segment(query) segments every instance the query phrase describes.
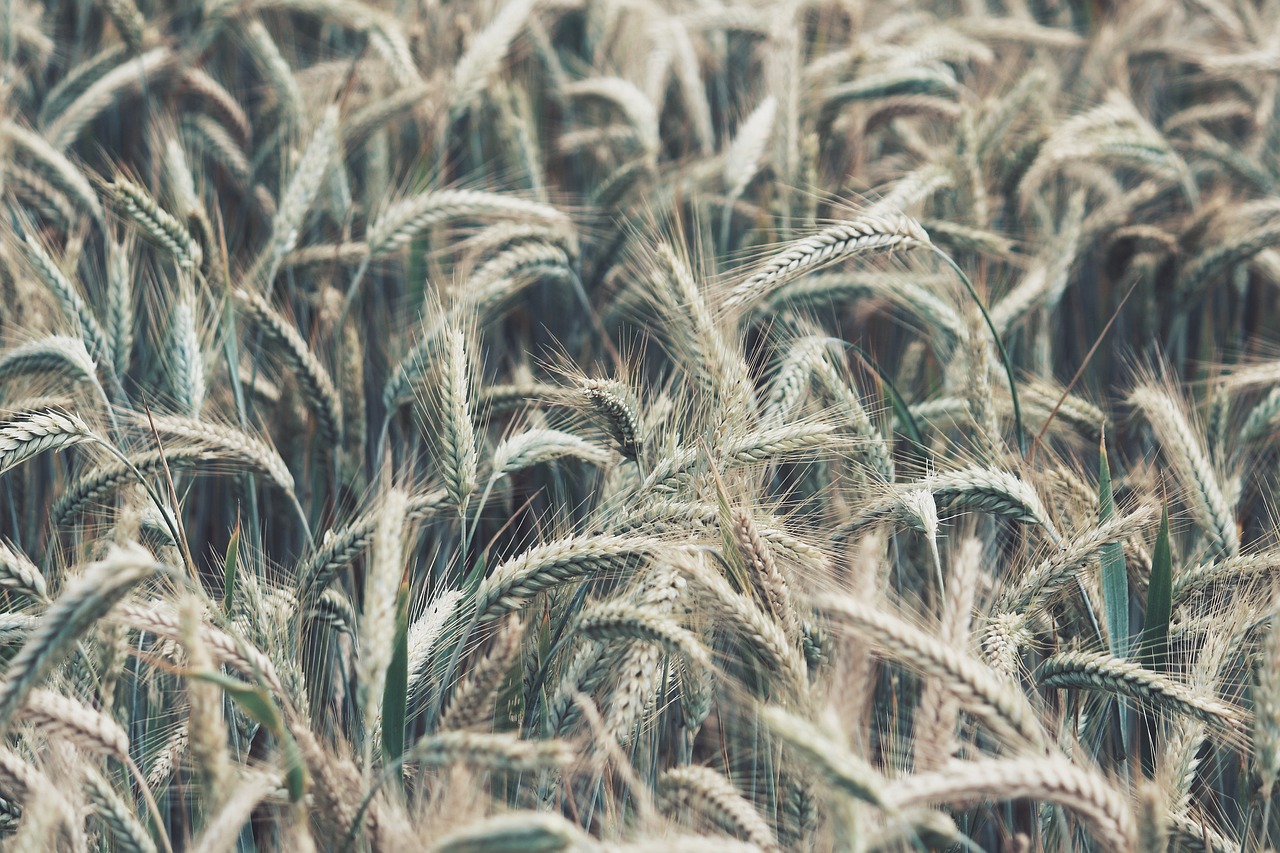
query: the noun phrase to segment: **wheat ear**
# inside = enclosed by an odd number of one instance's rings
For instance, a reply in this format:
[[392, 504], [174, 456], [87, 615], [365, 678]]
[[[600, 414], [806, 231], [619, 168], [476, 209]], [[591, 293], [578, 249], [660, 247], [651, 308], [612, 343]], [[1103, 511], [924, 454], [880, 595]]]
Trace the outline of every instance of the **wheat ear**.
[[1135, 662], [1114, 658], [1104, 654], [1077, 652], [1064, 652], [1051, 657], [1042, 664], [1036, 674], [1037, 682], [1046, 687], [1092, 689], [1129, 697], [1145, 703], [1154, 708], [1167, 708], [1217, 727], [1234, 740], [1244, 739], [1250, 718], [1246, 709], [1213, 698], [1199, 695], [1187, 686], [1173, 681], [1163, 674], [1143, 667]]
[[845, 258], [873, 253], [933, 246], [929, 236], [915, 220], [903, 214], [876, 215], [868, 214], [856, 219], [840, 222], [812, 235], [793, 242], [735, 288], [726, 302], [726, 306], [732, 308], [746, 307], [763, 298], [780, 285], [800, 274]]
[[1017, 745], [1037, 747], [1045, 743], [1044, 733], [1022, 692], [1014, 690], [996, 673], [978, 661], [927, 635], [904, 620], [847, 597], [838, 597], [814, 604], [839, 624], [846, 626], [867, 639], [892, 659], [938, 681], [951, 692], [963, 707], [1008, 742]]
[[0, 687], [0, 732], [6, 731], [33, 688], [57, 665], [86, 631], [134, 587], [163, 569], [144, 551], [139, 547], [127, 550], [116, 548], [103, 560], [90, 564], [83, 575], [69, 586], [47, 610], [18, 653], [9, 663]]
[[239, 288], [233, 295], [266, 337], [281, 347], [283, 357], [297, 378], [309, 407], [317, 418], [324, 447], [333, 448], [339, 446], [342, 433], [342, 412], [341, 401], [329, 372], [311, 350], [294, 325], [276, 311], [263, 296]]
[[678, 811], [685, 808], [701, 813], [734, 835], [748, 841], [764, 851], [781, 850], [772, 829], [752, 804], [741, 795], [729, 780], [709, 768], [697, 767], [682, 767], [669, 770], [660, 777], [658, 784], [667, 811]]
[[931, 803], [944, 803], [957, 806], [993, 800], [1029, 799], [1045, 801], [1072, 809], [1089, 823], [1097, 840], [1116, 853], [1134, 850], [1135, 829], [1132, 811], [1127, 799], [1096, 773], [1083, 769], [1061, 757], [1030, 757], [1010, 760], [983, 759], [955, 764], [945, 770], [897, 779], [885, 794], [888, 804], [899, 809]]

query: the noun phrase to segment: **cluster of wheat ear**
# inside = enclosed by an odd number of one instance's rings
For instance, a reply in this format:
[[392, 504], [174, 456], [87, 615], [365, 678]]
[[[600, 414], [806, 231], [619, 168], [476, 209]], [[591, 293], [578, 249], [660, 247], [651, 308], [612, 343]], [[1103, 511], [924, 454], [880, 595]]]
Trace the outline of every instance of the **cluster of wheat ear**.
[[726, 0], [722, 2], [599, 0], [6, 0], [0, 8], [0, 848], [24, 851], [860, 851], [1248, 851], [1280, 848], [1280, 538], [1276, 526], [1280, 373], [1280, 0]]

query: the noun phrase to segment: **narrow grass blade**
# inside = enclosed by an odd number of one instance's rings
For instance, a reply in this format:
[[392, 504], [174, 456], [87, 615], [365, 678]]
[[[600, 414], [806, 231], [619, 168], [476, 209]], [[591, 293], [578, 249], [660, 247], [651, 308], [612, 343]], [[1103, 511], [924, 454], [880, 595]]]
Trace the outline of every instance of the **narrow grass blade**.
[[[1101, 554], [1101, 579], [1106, 622], [1112, 656], [1123, 659], [1128, 656], [1130, 640], [1130, 613], [1128, 581], [1123, 546], [1120, 542], [1112, 542], [1103, 546]], [[1100, 448], [1099, 475], [1099, 523], [1106, 523], [1115, 515], [1111, 476], [1104, 438]]]
[[238, 555], [241, 532], [239, 518], [237, 522], [229, 541], [224, 564], [224, 610], [229, 616], [232, 612], [235, 597], [238, 562]]
[[397, 596], [396, 609], [396, 633], [392, 657], [387, 670], [383, 702], [383, 725], [382, 744], [385, 757], [389, 761], [399, 758], [404, 752], [408, 686], [408, 608], [410, 597], [409, 577], [406, 573]]
[[1163, 512], [1160, 528], [1154, 548], [1141, 643], [1141, 654], [1144, 665], [1153, 670], [1165, 671], [1167, 667], [1169, 632], [1172, 608], [1172, 562], [1167, 504]]

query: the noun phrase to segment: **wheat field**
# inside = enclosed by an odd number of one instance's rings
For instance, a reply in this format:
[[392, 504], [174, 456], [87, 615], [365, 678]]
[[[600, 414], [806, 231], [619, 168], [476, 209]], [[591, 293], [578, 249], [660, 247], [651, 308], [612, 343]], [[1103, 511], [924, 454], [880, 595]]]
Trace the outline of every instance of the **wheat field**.
[[2, 0], [0, 31], [0, 850], [156, 853], [594, 851], [1259, 851], [1280, 847], [1280, 489], [1280, 1], [1255, 0]]

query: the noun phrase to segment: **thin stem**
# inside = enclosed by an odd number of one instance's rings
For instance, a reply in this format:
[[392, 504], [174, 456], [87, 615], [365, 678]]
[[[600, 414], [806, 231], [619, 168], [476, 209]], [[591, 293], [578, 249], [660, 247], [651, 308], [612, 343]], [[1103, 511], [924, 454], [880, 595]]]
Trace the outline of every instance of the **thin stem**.
[[1025, 435], [1023, 430], [1021, 412], [1012, 365], [1006, 349], [982, 300], [968, 277], [955, 261], [938, 247], [934, 246], [933, 250], [958, 276], [977, 306], [996, 344], [1008, 381], [1015, 424], [1015, 428], [1020, 454], [1025, 457], [1027, 452]]

